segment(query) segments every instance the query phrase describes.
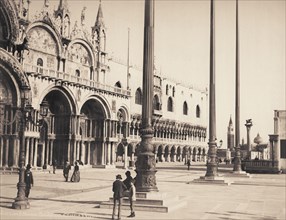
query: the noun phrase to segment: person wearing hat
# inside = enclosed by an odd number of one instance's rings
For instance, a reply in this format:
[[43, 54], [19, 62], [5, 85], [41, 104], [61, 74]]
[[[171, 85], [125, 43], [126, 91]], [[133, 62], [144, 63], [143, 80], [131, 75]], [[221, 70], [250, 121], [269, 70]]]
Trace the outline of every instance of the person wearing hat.
[[123, 195], [123, 193], [127, 188], [123, 182], [121, 181], [122, 179], [121, 175], [119, 173], [117, 176], [116, 174], [116, 179], [113, 183], [113, 189], [112, 187], [113, 195], [113, 203], [114, 201], [113, 208], [112, 219], [114, 220], [115, 216], [116, 208], [117, 201], [118, 203], [118, 220], [122, 219], [121, 218], [121, 207]]
[[67, 160], [66, 162], [63, 169], [63, 174], [67, 183], [68, 180], [69, 174], [70, 169], [71, 171], [71, 166], [69, 162]]
[[31, 169], [31, 165], [29, 164], [27, 164], [25, 172], [25, 181], [26, 187], [25, 191], [25, 195], [28, 199], [30, 193], [31, 185], [32, 187], [34, 183], [33, 179], [33, 177], [32, 173], [30, 169]]

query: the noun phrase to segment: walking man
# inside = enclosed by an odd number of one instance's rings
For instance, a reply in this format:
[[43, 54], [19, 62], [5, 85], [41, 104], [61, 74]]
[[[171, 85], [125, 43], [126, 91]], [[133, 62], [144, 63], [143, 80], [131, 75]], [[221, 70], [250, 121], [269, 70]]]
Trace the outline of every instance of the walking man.
[[63, 169], [63, 174], [65, 178], [66, 183], [68, 181], [69, 173], [70, 169], [71, 171], [71, 166], [67, 160]]
[[114, 201], [113, 207], [112, 220], [114, 220], [115, 219], [116, 205], [118, 202], [118, 220], [122, 219], [121, 218], [121, 208], [123, 193], [123, 191], [127, 189], [123, 182], [121, 181], [122, 179], [121, 175], [119, 173], [117, 176], [116, 174], [116, 179], [113, 183], [113, 187], [112, 189], [114, 193], [113, 194], [113, 203]]
[[55, 158], [52, 163], [53, 170], [53, 174], [55, 174], [56, 169], [57, 165], [57, 160]]
[[188, 170], [190, 170], [190, 164], [191, 166], [190, 160], [189, 158], [187, 162]]
[[31, 185], [32, 187], [34, 183], [33, 181], [33, 177], [32, 173], [30, 169], [31, 169], [31, 165], [29, 164], [27, 164], [25, 172], [25, 182], [26, 186], [25, 191], [25, 195], [28, 199], [30, 193]]

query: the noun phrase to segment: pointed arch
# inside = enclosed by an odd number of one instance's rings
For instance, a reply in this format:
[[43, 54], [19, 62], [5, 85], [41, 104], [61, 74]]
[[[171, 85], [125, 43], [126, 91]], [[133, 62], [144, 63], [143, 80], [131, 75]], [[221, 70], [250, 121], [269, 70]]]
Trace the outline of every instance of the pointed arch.
[[200, 106], [198, 104], [196, 107], [196, 118], [200, 118], [201, 116]]
[[120, 88], [122, 88], [121, 82], [119, 81], [118, 80], [115, 84], [115, 87]]
[[172, 112], [173, 112], [173, 101], [172, 97], [169, 97], [168, 100], [167, 107], [167, 111]]
[[183, 104], [183, 115], [188, 115], [188, 106], [186, 100]]
[[135, 93], [135, 104], [143, 105], [142, 104], [142, 92], [141, 88], [138, 88]]
[[156, 110], [161, 110], [161, 106], [159, 98], [157, 94], [155, 94], [153, 98], [153, 109]]

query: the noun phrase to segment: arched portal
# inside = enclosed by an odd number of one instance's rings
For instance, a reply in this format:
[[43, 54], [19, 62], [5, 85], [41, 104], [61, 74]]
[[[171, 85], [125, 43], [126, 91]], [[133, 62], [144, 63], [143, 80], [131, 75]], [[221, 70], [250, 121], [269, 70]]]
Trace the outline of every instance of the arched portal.
[[45, 163], [48, 164], [55, 160], [57, 165], [63, 165], [66, 160], [70, 160], [70, 153], [71, 155], [70, 146], [70, 134], [73, 134], [72, 129], [73, 127], [71, 122], [72, 108], [68, 99], [68, 97], [63, 91], [55, 89], [48, 93], [45, 97], [49, 104], [49, 109], [51, 114], [51, 118], [50, 129], [51, 137], [48, 144], [46, 142], [46, 156]]
[[80, 114], [80, 123], [83, 131], [79, 139], [74, 140], [79, 143], [83, 149], [81, 150], [86, 152], [81, 154], [86, 156], [82, 156], [85, 163], [95, 165], [103, 164], [105, 162], [103, 157], [104, 147], [104, 125], [105, 115], [104, 110], [102, 105], [99, 101], [94, 99], [90, 99], [85, 102], [81, 109]]

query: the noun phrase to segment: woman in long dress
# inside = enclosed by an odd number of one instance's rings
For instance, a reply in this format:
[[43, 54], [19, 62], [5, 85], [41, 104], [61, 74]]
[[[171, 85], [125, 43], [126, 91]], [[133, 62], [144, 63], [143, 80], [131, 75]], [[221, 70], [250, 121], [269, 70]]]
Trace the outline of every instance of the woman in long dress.
[[79, 182], [80, 180], [80, 174], [79, 167], [77, 162], [75, 162], [74, 171], [71, 178], [71, 182]]

